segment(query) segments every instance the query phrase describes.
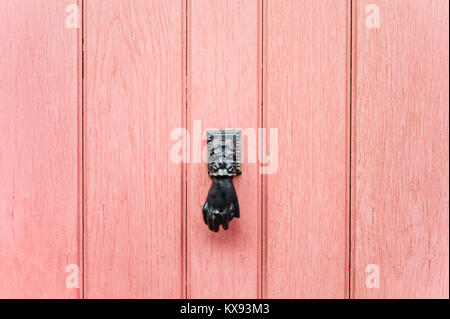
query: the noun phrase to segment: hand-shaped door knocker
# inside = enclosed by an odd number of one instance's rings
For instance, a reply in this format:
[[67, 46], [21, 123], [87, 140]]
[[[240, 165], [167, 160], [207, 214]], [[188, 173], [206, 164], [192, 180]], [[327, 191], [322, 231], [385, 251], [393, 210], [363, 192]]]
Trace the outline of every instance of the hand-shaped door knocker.
[[208, 167], [208, 173], [212, 180], [212, 185], [210, 189], [205, 203], [203, 207], [203, 219], [211, 231], [218, 232], [221, 224], [224, 230], [228, 229], [229, 223], [234, 217], [239, 218], [240, 214], [238, 198], [232, 180], [233, 177], [241, 173], [241, 130], [208, 130], [207, 135]]

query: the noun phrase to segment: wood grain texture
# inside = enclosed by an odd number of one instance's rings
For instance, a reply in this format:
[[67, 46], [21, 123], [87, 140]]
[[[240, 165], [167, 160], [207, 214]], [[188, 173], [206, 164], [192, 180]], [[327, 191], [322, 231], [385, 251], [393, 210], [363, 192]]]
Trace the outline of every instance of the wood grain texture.
[[80, 289], [66, 287], [66, 265], [71, 264], [80, 265], [80, 231], [78, 199], [78, 132], [79, 105], [78, 100], [78, 60], [79, 48], [78, 44], [79, 30], [65, 28], [66, 6], [74, 2], [56, 0], [26, 1], [2, 0], [0, 4], [0, 202], [0, 298], [75, 298], [80, 296]]
[[[354, 3], [353, 81], [352, 174], [352, 280], [351, 295], [355, 298], [449, 298], [449, 152], [449, 41], [448, 37], [449, 19], [449, 1], [397, 1], [374, 1], [380, 9], [380, 28], [367, 29], [365, 22], [365, 6], [373, 1], [358, 1]], [[368, 264], [377, 264], [380, 270], [380, 288], [368, 288], [365, 283], [368, 275], [365, 271]]]
[[348, 273], [347, 264], [347, 204], [346, 200], [348, 148], [347, 121], [349, 107], [347, 83], [349, 67], [347, 62], [349, 22], [347, 1], [281, 1], [269, 0], [264, 5], [264, 109], [264, 126], [268, 128], [278, 128], [278, 171], [265, 177], [264, 196], [265, 213], [264, 220], [264, 241], [263, 298], [347, 298]]
[[184, 224], [182, 209], [182, 166], [174, 163], [169, 158], [171, 144], [169, 137], [172, 129], [183, 126], [183, 52], [182, 27], [183, 1], [93, 1], [85, 1], [85, 102], [85, 295], [89, 298], [179, 298], [184, 296], [183, 265], [183, 245], [182, 231]]
[[[224, 1], [216, 0], [197, 0], [188, 2], [188, 125], [193, 141], [193, 121], [201, 121], [202, 131], [208, 128], [224, 129], [229, 128], [256, 129], [259, 125], [259, 114], [260, 62], [258, 57], [259, 41], [259, 22], [261, 6], [257, 0]], [[233, 179], [239, 199], [241, 218], [232, 220], [229, 230], [212, 233], [203, 222], [202, 210], [211, 182], [207, 172], [207, 164], [203, 163], [188, 165], [187, 212], [188, 221], [187, 236], [187, 296], [191, 298], [255, 298], [259, 296], [260, 276], [260, 190], [259, 167], [255, 164], [243, 163], [243, 174]], [[199, 156], [201, 151], [191, 147], [191, 156]], [[244, 139], [243, 150], [247, 152], [248, 141]], [[206, 141], [202, 141], [202, 148], [206, 145]]]

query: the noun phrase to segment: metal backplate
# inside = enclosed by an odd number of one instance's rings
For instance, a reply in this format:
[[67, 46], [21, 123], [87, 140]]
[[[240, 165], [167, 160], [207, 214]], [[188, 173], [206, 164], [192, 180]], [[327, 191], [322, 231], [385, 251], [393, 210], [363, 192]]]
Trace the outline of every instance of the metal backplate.
[[235, 130], [208, 130], [207, 133], [208, 167], [208, 174], [211, 176], [234, 176], [242, 172], [241, 159], [241, 129]]

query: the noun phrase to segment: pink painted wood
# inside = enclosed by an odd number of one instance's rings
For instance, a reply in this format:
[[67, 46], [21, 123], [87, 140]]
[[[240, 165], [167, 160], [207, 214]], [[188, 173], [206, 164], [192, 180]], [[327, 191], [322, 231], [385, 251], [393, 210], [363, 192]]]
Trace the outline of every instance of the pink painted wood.
[[182, 26], [184, 7], [183, 1], [91, 1], [84, 2], [85, 18], [85, 137], [84, 141], [85, 185], [85, 297], [90, 298], [179, 298], [184, 296], [183, 228], [184, 222], [182, 197], [183, 189], [182, 167], [170, 160], [170, 132], [177, 127], [183, 127], [183, 39]]
[[265, 176], [264, 197], [265, 212], [264, 221], [264, 269], [263, 296], [267, 298], [347, 298], [348, 275], [347, 254], [347, 190], [348, 136], [346, 132], [349, 110], [348, 81], [349, 67], [348, 62], [349, 7], [347, 1], [278, 1], [272, 0], [265, 3], [264, 28], [264, 126], [268, 128], [278, 128], [278, 172]]
[[75, 298], [81, 296], [79, 288], [66, 288], [66, 267], [70, 264], [81, 266], [80, 232], [78, 190], [80, 178], [78, 164], [78, 119], [79, 115], [78, 86], [79, 29], [67, 29], [65, 22], [66, 16], [65, 7], [75, 1], [45, 0], [37, 1], [26, 0], [22, 1], [2, 0], [0, 4], [0, 202], [0, 298]]
[[[72, 298], [83, 297], [82, 289], [66, 287], [67, 265], [79, 265], [85, 298], [257, 298], [449, 298], [449, 153], [449, 68], [448, 49], [449, 5], [447, 1], [397, 0], [328, 0], [318, 1], [272, 0], [84, 1], [84, 56], [81, 52], [81, 29], [66, 28], [66, 7], [75, 0], [1, 0], [0, 5], [0, 245], [0, 297]], [[187, 127], [190, 133], [190, 161], [204, 155], [205, 140], [199, 143], [195, 121], [201, 121], [200, 132], [208, 128], [278, 128], [278, 171], [261, 177], [259, 164], [244, 163], [242, 175], [234, 179], [241, 206], [241, 218], [231, 222], [230, 230], [212, 234], [203, 222], [201, 210], [211, 183], [205, 163], [181, 164], [170, 160], [173, 129]], [[367, 4], [376, 4], [380, 10], [380, 27], [368, 29], [366, 25]], [[368, 288], [366, 266], [375, 264], [380, 269], [380, 288]], [[249, 159], [248, 138], [244, 138], [244, 158]]]
[[[449, 21], [449, 1], [354, 1], [353, 83], [352, 170], [352, 231], [351, 294], [353, 298], [449, 298], [449, 152], [449, 41], [448, 37]], [[368, 3], [377, 3], [380, 15], [380, 27], [368, 29], [366, 25], [366, 16], [374, 11], [365, 12]], [[365, 269], [370, 264], [378, 265], [380, 273], [379, 288], [367, 288], [375, 285], [373, 268]]]
[[[198, 143], [193, 131], [194, 121], [201, 121], [201, 129], [214, 128], [221, 129], [230, 128], [255, 129], [260, 126], [259, 97], [261, 79], [259, 75], [260, 65], [258, 54], [260, 45], [259, 36], [259, 22], [261, 6], [258, 0], [221, 1], [217, 0], [203, 0], [201, 1], [189, 1], [188, 14], [188, 125], [193, 143]], [[191, 298], [257, 298], [260, 294], [260, 194], [260, 186], [259, 167], [255, 164], [244, 163], [242, 175], [233, 179], [239, 197], [241, 218], [232, 221], [229, 230], [212, 233], [203, 222], [202, 210], [211, 182], [205, 162], [188, 166], [187, 195], [187, 296]], [[203, 154], [201, 149], [191, 147], [191, 154], [193, 158]], [[247, 150], [248, 144], [246, 138], [242, 149]], [[207, 144], [203, 140], [202, 149]]]

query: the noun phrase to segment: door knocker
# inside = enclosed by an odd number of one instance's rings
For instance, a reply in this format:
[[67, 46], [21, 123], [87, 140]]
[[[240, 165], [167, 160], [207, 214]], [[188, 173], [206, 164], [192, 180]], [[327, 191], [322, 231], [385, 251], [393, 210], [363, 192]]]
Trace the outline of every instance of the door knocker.
[[220, 224], [227, 231], [230, 222], [234, 217], [239, 218], [240, 214], [238, 198], [231, 178], [242, 173], [241, 158], [241, 130], [207, 130], [207, 136], [208, 168], [208, 173], [212, 180], [212, 184], [208, 193], [206, 201], [203, 207], [203, 218], [205, 223], [211, 231], [218, 232]]

